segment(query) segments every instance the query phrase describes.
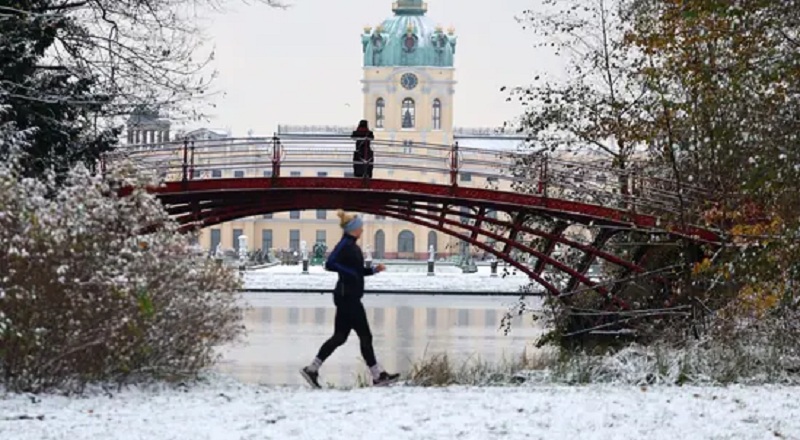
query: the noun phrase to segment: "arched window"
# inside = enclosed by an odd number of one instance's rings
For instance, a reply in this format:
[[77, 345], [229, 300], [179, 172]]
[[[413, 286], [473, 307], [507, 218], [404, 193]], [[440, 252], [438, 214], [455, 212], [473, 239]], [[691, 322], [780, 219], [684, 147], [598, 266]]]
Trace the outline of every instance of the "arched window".
[[402, 103], [402, 129], [413, 129], [415, 126], [415, 104], [414, 100], [410, 98], [405, 98]]
[[384, 128], [385, 110], [385, 101], [383, 98], [379, 98], [376, 102], [376, 106], [375, 123], [376, 128]]
[[428, 251], [432, 245], [434, 252], [438, 252], [438, 238], [436, 232], [432, 231], [431, 230], [428, 234]]
[[441, 130], [441, 119], [442, 105], [440, 99], [435, 99], [433, 105], [433, 130]]
[[413, 232], [407, 230], [403, 230], [398, 236], [398, 253], [402, 256], [408, 257], [412, 257], [415, 252], [415, 238]]
[[374, 241], [374, 258], [381, 259], [385, 258], [385, 234], [382, 230], [378, 230], [375, 234]]

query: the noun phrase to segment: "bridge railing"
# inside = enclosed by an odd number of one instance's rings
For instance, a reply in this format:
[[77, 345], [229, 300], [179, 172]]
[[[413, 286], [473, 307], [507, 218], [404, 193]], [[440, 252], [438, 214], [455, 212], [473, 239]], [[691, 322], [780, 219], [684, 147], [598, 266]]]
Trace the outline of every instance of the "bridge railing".
[[[523, 151], [479, 148], [456, 144], [415, 143], [411, 145], [396, 141], [373, 140], [371, 144], [374, 154], [373, 179], [403, 180], [456, 186], [483, 187], [500, 190], [529, 192], [548, 197], [621, 207], [642, 213], [675, 212], [684, 204], [708, 199], [708, 195], [700, 188], [645, 174], [641, 167], [622, 170], [605, 165], [594, 158], [585, 161], [561, 158], [555, 155], [533, 154]], [[312, 171], [316, 177], [352, 177], [354, 140], [340, 135], [312, 136], [301, 135], [257, 138], [234, 138], [210, 141], [188, 140], [149, 145], [123, 147], [104, 157], [104, 164], [127, 159], [147, 170], [155, 170], [164, 181], [186, 181], [215, 178], [298, 177]]]

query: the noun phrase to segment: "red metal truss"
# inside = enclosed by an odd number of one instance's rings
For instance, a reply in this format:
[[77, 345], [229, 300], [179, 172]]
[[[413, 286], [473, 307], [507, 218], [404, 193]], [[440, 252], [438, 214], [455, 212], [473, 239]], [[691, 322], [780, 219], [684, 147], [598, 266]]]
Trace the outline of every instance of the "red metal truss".
[[[559, 220], [553, 227], [543, 246], [541, 251], [547, 255], [552, 254], [560, 240], [565, 230], [569, 227], [569, 223]], [[539, 259], [536, 264], [534, 269], [536, 272], [541, 274], [546, 265], [546, 260]]]
[[[199, 202], [195, 200], [189, 203], [168, 205], [168, 212], [176, 217], [180, 224], [193, 224], [198, 221], [197, 227], [207, 227], [244, 216], [274, 213], [288, 210], [309, 209], [334, 209], [345, 205], [347, 200], [328, 193], [311, 193], [302, 195], [305, 208], [298, 207], [296, 199], [297, 194], [262, 194], [256, 197], [251, 194], [245, 197], [227, 192], [225, 198]], [[513, 246], [517, 233], [523, 232], [541, 237], [556, 243], [577, 249], [585, 253], [591, 253], [608, 262], [625, 268], [634, 272], [642, 271], [641, 267], [610, 253], [556, 234], [559, 231], [547, 232], [524, 225], [524, 215], [519, 213], [514, 215], [517, 220], [509, 224], [512, 231], [502, 253], [507, 255]], [[429, 205], [425, 205], [424, 209], [429, 212], [438, 212], [437, 227], [442, 228], [445, 224], [444, 219], [447, 215], [468, 217], [472, 214], [447, 209], [447, 204], [444, 208], [434, 209]], [[488, 225], [503, 226], [510, 223], [485, 216], [482, 222]], [[165, 202], [177, 202], [173, 197], [164, 196]], [[257, 207], [245, 209], [244, 203], [255, 204]], [[236, 208], [242, 208], [247, 214], [240, 214]], [[202, 207], [202, 212], [198, 211], [198, 207]]]
[[[592, 262], [601, 259], [621, 267], [626, 274], [645, 272], [639, 261], [629, 261], [602, 249], [615, 231], [632, 229], [708, 243], [718, 243], [717, 234], [701, 228], [658, 227], [661, 223], [657, 218], [610, 207], [550, 198], [539, 195], [413, 182], [343, 178], [256, 178], [222, 179], [170, 182], [151, 190], [165, 205], [168, 211], [186, 230], [207, 227], [245, 217], [294, 210], [327, 209], [343, 209], [393, 217], [430, 228], [464, 241], [511, 264], [555, 296], [584, 286], [613, 298], [616, 289], [594, 283], [585, 274]], [[577, 224], [601, 228], [592, 244], [578, 242], [563, 236], [568, 227]], [[583, 252], [584, 256], [575, 268], [553, 257], [554, 248], [559, 244]], [[543, 275], [547, 268], [567, 274], [568, 282], [561, 289]], [[544, 244], [537, 249], [519, 241], [518, 234], [529, 234], [544, 239]], [[550, 231], [543, 231], [533, 226], [535, 218], [551, 220], [556, 224]], [[537, 257], [533, 268], [513, 257], [512, 251]], [[491, 210], [506, 214], [501, 218], [487, 215]]]
[[[601, 229], [596, 235], [590, 249], [602, 249], [610, 238], [619, 231], [605, 229]], [[596, 253], [592, 252], [585, 252], [578, 264], [576, 271], [582, 275], [586, 273], [596, 258]], [[574, 277], [568, 281], [566, 289], [567, 292], [573, 292], [578, 286], [578, 279]]]
[[677, 226], [662, 227], [658, 218], [644, 214], [638, 214], [616, 208], [573, 201], [550, 198], [538, 195], [473, 188], [454, 187], [446, 185], [386, 180], [371, 180], [366, 187], [363, 179], [326, 177], [288, 177], [279, 179], [267, 178], [217, 179], [177, 182], [170, 182], [151, 190], [168, 203], [187, 203], [194, 200], [211, 200], [245, 196], [253, 192], [282, 190], [288, 192], [301, 192], [296, 209], [313, 209], [302, 205], [302, 198], [312, 192], [321, 191], [346, 195], [346, 199], [361, 199], [376, 194], [402, 199], [409, 198], [415, 201], [464, 206], [482, 207], [505, 212], [519, 212], [526, 211], [544, 213], [575, 223], [605, 225], [665, 232], [699, 242], [718, 243], [720, 239], [716, 233], [700, 227], [688, 226], [682, 229]]

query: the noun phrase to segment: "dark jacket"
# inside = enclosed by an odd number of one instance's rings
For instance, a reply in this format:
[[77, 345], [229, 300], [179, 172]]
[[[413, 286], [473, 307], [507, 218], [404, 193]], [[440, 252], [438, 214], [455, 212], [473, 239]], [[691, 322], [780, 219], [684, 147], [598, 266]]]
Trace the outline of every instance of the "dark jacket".
[[374, 134], [371, 130], [365, 129], [361, 129], [352, 132], [351, 137], [352, 139], [356, 140], [356, 150], [358, 157], [363, 160], [369, 161], [373, 160], [373, 152], [371, 148], [371, 140], [374, 140]]
[[345, 304], [350, 304], [359, 302], [364, 293], [364, 277], [374, 275], [374, 269], [364, 267], [364, 260], [361, 248], [357, 244], [355, 238], [346, 233], [332, 251], [325, 263], [326, 270], [338, 273], [338, 280], [334, 292], [334, 303], [338, 306]]

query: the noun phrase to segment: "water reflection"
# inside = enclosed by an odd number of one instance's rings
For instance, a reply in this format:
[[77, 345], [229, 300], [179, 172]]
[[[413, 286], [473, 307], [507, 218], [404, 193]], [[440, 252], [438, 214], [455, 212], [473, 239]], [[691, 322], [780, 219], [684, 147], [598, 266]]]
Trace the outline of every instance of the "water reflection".
[[[428, 354], [445, 352], [461, 361], [477, 355], [483, 360], [496, 362], [520, 354], [541, 333], [541, 329], [533, 326], [529, 319], [515, 318], [511, 334], [507, 336], [498, 328], [508, 308], [515, 300], [511, 298], [442, 296], [417, 296], [384, 295], [366, 297], [364, 302], [372, 328], [378, 360], [389, 370], [407, 372], [412, 362]], [[252, 307], [244, 319], [249, 333], [242, 344], [225, 348], [220, 370], [231, 374], [244, 381], [277, 385], [298, 385], [304, 383], [297, 371], [314, 357], [321, 343], [332, 334], [335, 310], [329, 295], [271, 294], [246, 294], [246, 299]], [[347, 343], [333, 354], [321, 371], [324, 381], [346, 386], [355, 383], [357, 374], [364, 374], [365, 368], [360, 358], [356, 334], [352, 333]]]

